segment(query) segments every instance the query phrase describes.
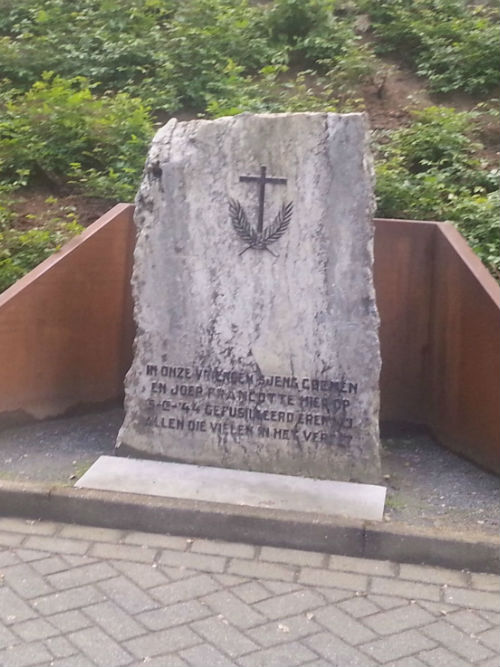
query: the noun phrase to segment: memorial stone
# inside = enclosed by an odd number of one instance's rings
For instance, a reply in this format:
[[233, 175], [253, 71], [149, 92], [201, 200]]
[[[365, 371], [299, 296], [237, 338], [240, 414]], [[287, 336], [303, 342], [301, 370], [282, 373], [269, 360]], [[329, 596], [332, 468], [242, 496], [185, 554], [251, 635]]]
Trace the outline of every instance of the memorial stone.
[[342, 480], [373, 482], [380, 479], [378, 420], [380, 359], [377, 315], [372, 275], [373, 251], [373, 172], [364, 114], [301, 113], [297, 114], [247, 114], [210, 121], [169, 122], [154, 137], [136, 204], [137, 243], [135, 252], [133, 286], [137, 329], [134, 360], [126, 381], [126, 415], [117, 440], [117, 453], [180, 462]]

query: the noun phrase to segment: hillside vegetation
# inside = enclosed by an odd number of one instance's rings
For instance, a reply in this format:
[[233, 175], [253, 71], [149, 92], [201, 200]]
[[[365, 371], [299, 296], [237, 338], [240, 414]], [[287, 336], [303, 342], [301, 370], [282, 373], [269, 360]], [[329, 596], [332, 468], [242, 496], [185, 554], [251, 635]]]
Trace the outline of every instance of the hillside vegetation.
[[114, 202], [133, 200], [153, 130], [169, 118], [212, 118], [248, 111], [368, 111], [373, 129], [373, 148], [376, 156], [378, 216], [453, 221], [493, 273], [500, 275], [500, 257], [496, 229], [499, 175], [496, 166], [498, 111], [496, 106], [500, 82], [499, 17], [497, 9], [456, 0], [277, 0], [271, 3], [241, 0], [0, 0], [0, 290], [6, 288]]

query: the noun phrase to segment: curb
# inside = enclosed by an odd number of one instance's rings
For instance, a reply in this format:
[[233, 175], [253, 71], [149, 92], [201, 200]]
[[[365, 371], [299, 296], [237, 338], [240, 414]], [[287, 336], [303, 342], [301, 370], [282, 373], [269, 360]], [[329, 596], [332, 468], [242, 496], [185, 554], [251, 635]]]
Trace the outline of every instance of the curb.
[[349, 520], [317, 514], [158, 497], [133, 494], [58, 486], [40, 483], [24, 483], [0, 480], [0, 515], [21, 517], [121, 529], [213, 539], [368, 558], [500, 574], [499, 538], [476, 534], [444, 531], [441, 529], [416, 527], [404, 524]]

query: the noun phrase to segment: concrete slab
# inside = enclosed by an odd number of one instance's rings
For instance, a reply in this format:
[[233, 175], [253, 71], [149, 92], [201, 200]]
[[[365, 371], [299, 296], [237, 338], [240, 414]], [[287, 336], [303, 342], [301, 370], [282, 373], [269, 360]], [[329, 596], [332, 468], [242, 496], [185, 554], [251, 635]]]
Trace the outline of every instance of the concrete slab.
[[300, 477], [203, 466], [118, 457], [101, 456], [74, 486], [85, 488], [181, 499], [186, 499], [242, 506], [269, 508], [352, 518], [364, 520], [382, 520], [386, 493], [385, 487], [375, 485], [312, 479]]

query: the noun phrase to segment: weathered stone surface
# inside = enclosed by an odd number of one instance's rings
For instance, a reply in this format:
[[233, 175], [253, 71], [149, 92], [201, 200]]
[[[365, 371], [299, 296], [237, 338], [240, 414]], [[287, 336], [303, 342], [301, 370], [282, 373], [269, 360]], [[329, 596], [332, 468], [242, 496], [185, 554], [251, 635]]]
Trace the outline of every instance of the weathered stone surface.
[[[380, 365], [377, 315], [372, 277], [372, 169], [363, 114], [287, 114], [243, 115], [211, 121], [170, 122], [159, 131], [153, 141], [137, 202], [136, 221], [138, 232], [133, 281], [137, 330], [134, 361], [126, 381], [126, 417], [117, 442], [119, 452], [187, 462], [353, 481], [377, 481], [380, 470], [378, 447], [378, 385]], [[258, 236], [259, 183], [240, 179], [240, 175], [259, 175], [264, 164], [269, 177], [285, 178], [287, 182], [266, 184], [262, 236]], [[293, 211], [288, 227], [286, 205], [293, 201]]]

